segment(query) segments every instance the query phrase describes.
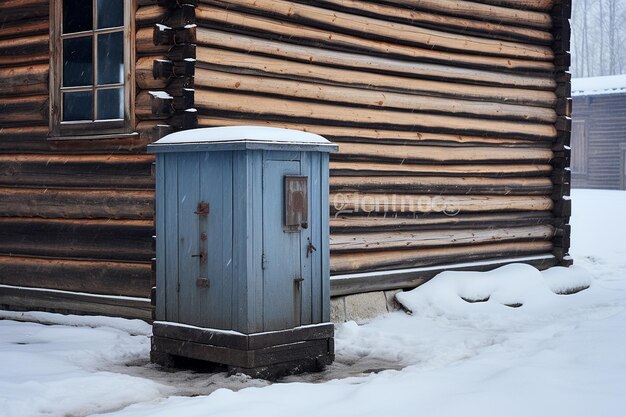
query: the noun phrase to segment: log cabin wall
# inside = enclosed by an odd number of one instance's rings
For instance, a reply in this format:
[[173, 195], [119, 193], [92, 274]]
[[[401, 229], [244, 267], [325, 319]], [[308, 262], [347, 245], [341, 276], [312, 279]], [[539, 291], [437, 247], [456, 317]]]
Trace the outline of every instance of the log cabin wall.
[[[331, 258], [333, 295], [413, 286], [454, 263], [487, 260], [471, 267], [478, 270], [518, 257], [542, 267], [568, 263], [569, 235], [569, 154], [570, 106], [568, 1], [548, 0], [431, 1], [391, 0], [384, 2], [341, 0], [307, 1], [258, 0], [204, 1], [135, 0], [135, 111], [137, 136], [94, 140], [48, 141], [49, 3], [41, 0], [0, 1], [0, 182], [0, 306], [149, 318], [153, 222], [152, 157], [144, 154], [146, 145], [171, 130], [229, 125], [256, 124], [308, 130], [325, 136], [341, 145], [331, 164]], [[441, 207], [459, 214], [441, 213]]]
[[49, 140], [50, 4], [48, 0], [31, 0], [9, 1], [1, 0], [0, 5], [0, 307], [15, 309], [40, 309], [60, 312], [91, 313], [150, 319], [150, 302], [153, 220], [154, 182], [152, 171], [153, 156], [144, 154], [146, 145], [155, 139], [156, 123], [138, 119], [137, 134], [125, 137], [93, 140]]
[[[534, 262], [543, 267], [568, 261], [569, 229], [569, 184], [570, 79], [569, 74], [569, 2], [546, 0], [512, 1], [409, 0], [365, 1], [348, 0], [296, 1], [271, 0], [201, 0], [196, 11], [196, 34], [195, 103], [200, 127], [257, 124], [307, 130], [324, 136], [339, 144], [340, 152], [331, 157], [331, 254], [332, 294], [414, 286], [449, 264], [486, 260], [492, 265], [505, 259], [537, 256]], [[459, 214], [441, 213], [442, 206]]]
[[574, 96], [573, 103], [572, 151], [572, 185], [576, 188], [609, 189], [626, 189], [626, 181], [624, 155], [624, 150], [620, 149], [620, 145], [626, 146], [626, 94], [622, 93], [615, 94], [589, 95]]

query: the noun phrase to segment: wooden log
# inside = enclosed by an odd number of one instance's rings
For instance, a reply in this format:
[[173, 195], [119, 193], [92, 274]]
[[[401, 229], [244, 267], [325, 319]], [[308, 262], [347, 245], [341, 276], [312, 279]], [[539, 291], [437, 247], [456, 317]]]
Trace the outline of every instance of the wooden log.
[[550, 29], [552, 25], [550, 14], [538, 12], [521, 10], [508, 7], [502, 7], [483, 4], [477, 2], [456, 0], [385, 0], [389, 3], [396, 4], [401, 6], [451, 15], [518, 26], [525, 26], [544, 29]]
[[13, 127], [3, 127], [0, 131], [0, 151], [7, 154], [28, 152], [74, 154], [91, 154], [96, 152], [112, 154], [145, 153], [147, 143], [144, 137], [138, 135], [123, 135], [118, 138], [92, 140], [86, 139], [58, 140], [46, 140], [49, 128], [47, 124], [43, 126]]
[[48, 95], [36, 95], [38, 96], [15, 97], [3, 98], [0, 102], [0, 122], [3, 126], [34, 126], [47, 124], [49, 114], [48, 99]]
[[331, 175], [363, 176], [368, 175], [399, 175], [422, 176], [434, 175], [439, 176], [459, 176], [463, 177], [472, 176], [497, 177], [540, 176], [549, 176], [553, 169], [550, 164], [479, 164], [441, 165], [433, 164], [429, 165], [421, 164], [378, 163], [369, 161], [363, 162], [337, 161], [331, 160], [330, 167]]
[[29, 256], [53, 258], [80, 258], [101, 259], [145, 262], [155, 255], [150, 245], [154, 231], [154, 225], [152, 220], [117, 221], [105, 220], [73, 220], [22, 218], [6, 218], [0, 217], [0, 253], [7, 254], [11, 256]]
[[0, 68], [0, 79], [3, 85], [0, 91], [0, 97], [38, 95], [43, 95], [48, 93], [48, 87], [49, 67], [45, 64], [35, 65]]
[[553, 239], [555, 235], [555, 228], [550, 225], [498, 228], [447, 230], [408, 232], [388, 232], [331, 234], [330, 243], [331, 256], [339, 253], [350, 252], [362, 252], [401, 249], [421, 249], [435, 247], [447, 247], [461, 245], [477, 245], [486, 243], [535, 241], [539, 240], [543, 241]]
[[136, 51], [138, 55], [157, 55], [164, 54], [170, 49], [170, 45], [155, 45], [153, 41], [153, 35], [154, 35], [152, 27], [148, 27], [144, 28], [138, 28], [135, 33]]
[[150, 143], [154, 142], [168, 134], [173, 133], [174, 131], [173, 127], [169, 125], [165, 124], [161, 122], [147, 121], [137, 123], [136, 129], [145, 140], [146, 142]]
[[552, 109], [496, 103], [451, 99], [366, 90], [358, 88], [351, 88], [241, 74], [233, 74], [225, 72], [201, 69], [195, 77], [195, 83], [198, 88], [206, 87], [227, 90], [274, 95], [333, 103], [345, 103], [351, 105], [408, 110], [415, 112], [449, 113], [460, 115], [471, 115], [487, 118], [501, 118], [511, 120], [522, 120], [552, 123], [556, 122], [556, 113]]
[[150, 321], [152, 309], [148, 299], [98, 295], [33, 288], [2, 286], [0, 290], [0, 305], [4, 309], [19, 311], [23, 310], [28, 311], [47, 311], [65, 314], [94, 314]]
[[548, 178], [488, 178], [466, 177], [401, 177], [393, 176], [371, 177], [364, 177], [332, 176], [330, 180], [330, 189], [334, 192], [366, 192], [434, 194], [515, 195], [550, 195], [553, 189], [552, 181]]
[[196, 37], [196, 29], [195, 25], [186, 26], [185, 28], [175, 29], [160, 25], [156, 25], [153, 30], [153, 44], [157, 46], [160, 45], [176, 45], [188, 43], [195, 43]]
[[318, 0], [306, 2], [317, 5], [322, 5], [327, 8], [388, 20], [436, 29], [444, 28], [448, 31], [458, 33], [475, 35], [489, 38], [505, 40], [512, 40], [549, 45], [552, 41], [552, 35], [547, 31], [519, 27], [450, 16], [408, 9], [376, 3], [354, 0]]
[[157, 23], [162, 24], [175, 29], [179, 29], [189, 25], [195, 24], [195, 7], [189, 4], [182, 3], [179, 8], [173, 9], [155, 4], [138, 8], [136, 14], [135, 22], [138, 27], [152, 26]]
[[[456, 34], [405, 24], [376, 19], [282, 0], [230, 0], [226, 3], [219, 1], [203, 0], [204, 3], [223, 5], [227, 4], [229, 8], [246, 12], [260, 13], [285, 20], [315, 27], [323, 28], [332, 27], [339, 33], [353, 33], [369, 39], [376, 39], [446, 51], [468, 52], [477, 54], [536, 60], [543, 60], [548, 61], [553, 59], [553, 51], [549, 47], [514, 42], [489, 39], [472, 36]], [[519, 14], [531, 14], [525, 12]], [[545, 15], [549, 21], [549, 15]]]
[[162, 92], [142, 91], [136, 96], [135, 113], [141, 120], [156, 120], [165, 119], [177, 112], [192, 108], [194, 104], [194, 90], [190, 89], [180, 91], [178, 96], [165, 96]]
[[483, 3], [512, 8], [516, 8], [524, 10], [535, 10], [549, 12], [555, 4], [559, 3], [562, 0], [480, 0], [481, 3]]
[[123, 191], [119, 190], [96, 190], [82, 189], [78, 190], [62, 189], [27, 188], [6, 188], [0, 188], [0, 214], [4, 217], [75, 218], [137, 219], [152, 219], [154, 212], [154, 192], [146, 190]]
[[251, 73], [257, 75], [262, 75], [354, 87], [365, 89], [466, 99], [530, 105], [553, 108], [556, 103], [557, 97], [554, 91], [546, 91], [465, 84], [454, 82], [435, 81], [405, 76], [397, 76], [373, 73], [364, 73], [360, 71], [294, 62], [206, 47], [199, 47], [197, 53], [197, 59], [196, 68], [211, 69], [240, 73]]
[[421, 76], [431, 79], [463, 81], [467, 83], [492, 84], [510, 87], [526, 87], [536, 89], [554, 90], [556, 83], [551, 75], [542, 75], [507, 73], [500, 71], [495, 71], [460, 68], [448, 65], [442, 65], [377, 57], [369, 55], [330, 50], [269, 40], [206, 28], [199, 28], [197, 32], [197, 40], [199, 44], [219, 48], [225, 47], [239, 51], [258, 54], [312, 64], [345, 67], [364, 71], [400, 75]]
[[552, 249], [552, 243], [548, 241], [539, 241], [537, 242], [514, 242], [443, 248], [404, 250], [373, 252], [334, 254], [331, 258], [330, 264], [331, 274], [340, 274], [354, 272], [367, 272], [371, 271], [439, 265], [450, 263], [467, 262], [485, 259], [500, 259], [508, 257], [521, 256], [546, 253], [550, 253]]
[[334, 105], [315, 103], [217, 91], [196, 90], [195, 95], [196, 108], [203, 114], [216, 114], [216, 113], [253, 115], [275, 120], [294, 119], [305, 121], [315, 121], [340, 125], [388, 127], [393, 126], [408, 130], [421, 128], [428, 131], [451, 133], [465, 133], [474, 135], [491, 134], [520, 139], [531, 138], [543, 139], [556, 137], [556, 131], [553, 125], [519, 122], [512, 122], [495, 120], [473, 119], [454, 116], [411, 113], [385, 110], [364, 108], [356, 112], [352, 108]]
[[495, 213], [479, 214], [473, 213], [448, 216], [444, 214], [434, 213], [419, 216], [407, 215], [403, 216], [399, 214], [390, 216], [384, 215], [352, 215], [348, 214], [332, 216], [330, 220], [331, 233], [355, 233], [362, 232], [367, 233], [397, 230], [401, 231], [446, 230], [466, 228], [477, 229], [484, 229], [492, 227], [515, 227], [552, 224], [553, 220], [552, 213], [547, 211], [533, 212]]
[[331, 212], [336, 213], [440, 213], [452, 215], [463, 213], [512, 211], [540, 211], [551, 210], [554, 206], [554, 202], [547, 196], [514, 196], [492, 195], [454, 195], [402, 194], [396, 193], [380, 194], [368, 192], [345, 193], [341, 192], [330, 192], [330, 198]]
[[487, 137], [445, 134], [410, 131], [399, 131], [380, 129], [370, 129], [358, 127], [350, 127], [315, 125], [298, 122], [278, 122], [247, 118], [236, 119], [221, 117], [201, 116], [199, 120], [199, 126], [204, 127], [255, 125], [284, 128], [311, 132], [322, 135], [335, 142], [350, 142], [392, 144], [416, 144], [452, 146], [482, 146], [497, 145], [501, 147], [540, 147], [551, 148], [549, 144], [543, 142], [495, 137]]
[[24, 37], [4, 39], [0, 40], [0, 66], [6, 66], [25, 65], [48, 61], [49, 57], [49, 35], [35, 35]]
[[339, 154], [333, 155], [334, 160], [386, 162], [398, 161], [400, 163], [419, 163], [432, 162], [449, 164], [506, 162], [513, 163], [547, 163], [553, 158], [554, 154], [550, 149], [542, 149], [487, 147], [446, 147], [390, 145], [351, 143], [339, 143]]
[[[144, 90], [164, 90], [171, 94], [178, 90], [189, 88], [194, 88], [194, 81], [193, 77], [173, 77], [174, 74], [169, 74], [168, 77], [159, 78], [155, 78], [154, 65], [156, 61], [169, 61], [168, 57], [164, 55], [140, 57], [136, 62], [135, 69], [135, 78], [138, 88]], [[183, 61], [190, 62], [190, 64], [182, 64], [183, 68], [183, 72], [189, 72], [193, 75], [195, 64], [191, 61]], [[192, 69], [186, 68], [187, 65], [191, 65]], [[180, 69], [181, 64], [177, 65]]]
[[59, 259], [49, 259], [0, 255], [0, 284], [81, 292], [99, 294], [146, 297], [149, 293], [150, 263], [140, 263]]
[[306, 27], [302, 25], [234, 11], [202, 4], [196, 11], [198, 22], [221, 28], [233, 28], [250, 33], [258, 33], [271, 39], [289, 39], [290, 43], [302, 43], [315, 46], [319, 45], [352, 52], [356, 50], [375, 55], [410, 58], [422, 61], [442, 63], [448, 65], [466, 66], [484, 68], [506, 68], [512, 70], [535, 71], [552, 71], [554, 67], [553, 62], [495, 56], [487, 56], [430, 49], [377, 40], [371, 40], [367, 37], [359, 37], [322, 29]]
[[31, 17], [26, 21], [18, 21], [0, 25], [0, 39], [21, 38], [27, 37], [33, 35], [49, 33], [49, 26], [48, 19], [36, 19]]
[[0, 8], [2, 11], [0, 14], [0, 26], [3, 26], [7, 23], [28, 19], [44, 17], [49, 16], [49, 0], [3, 0]]
[[41, 154], [2, 154], [0, 158], [0, 186], [9, 187], [24, 186], [53, 188], [80, 187], [95, 189], [123, 188], [128, 189], [154, 189], [154, 180], [151, 175], [151, 165], [155, 158], [151, 155], [77, 155]]

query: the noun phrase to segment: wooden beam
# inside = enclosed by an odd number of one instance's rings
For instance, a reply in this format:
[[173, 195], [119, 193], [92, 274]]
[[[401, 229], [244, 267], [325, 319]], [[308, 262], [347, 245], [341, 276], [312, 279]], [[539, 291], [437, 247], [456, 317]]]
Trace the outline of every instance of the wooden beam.
[[244, 73], [296, 80], [317, 82], [325, 84], [331, 84], [383, 91], [467, 99], [546, 107], [552, 108], [556, 103], [557, 98], [554, 91], [541, 91], [528, 89], [466, 84], [457, 82], [436, 81], [409, 76], [398, 76], [374, 73], [365, 73], [360, 71], [294, 62], [207, 47], [198, 47], [196, 67], [201, 78], [198, 68], [219, 70], [237, 73]]
[[31, 218], [10, 218], [0, 217], [0, 253], [11, 256], [30, 256], [50, 258], [79, 258], [147, 262], [155, 255], [151, 247], [152, 236], [154, 232], [154, 225], [152, 220], [120, 220], [116, 221], [106, 220], [45, 219]]
[[400, 5], [405, 7], [431, 11], [439, 13], [488, 21], [525, 27], [531, 27], [545, 29], [550, 29], [552, 25], [552, 21], [549, 13], [544, 13], [532, 11], [526, 11], [509, 7], [502, 7], [470, 1], [452, 0], [385, 0], [389, 3]]
[[[321, 28], [332, 27], [339, 33], [353, 33], [361, 37], [384, 40], [438, 50], [462, 52], [522, 59], [550, 61], [554, 58], [552, 49], [544, 46], [525, 44], [517, 42], [496, 40], [446, 32], [439, 30], [427, 29], [423, 27], [376, 19], [283, 0], [228, 0], [228, 7], [237, 10], [262, 14], [303, 25]], [[540, 14], [528, 12], [518, 12], [515, 17], [516, 22], [525, 17], [529, 18]], [[203, 3], [223, 5], [222, 1], [203, 0]], [[511, 9], [497, 8], [497, 11], [508, 11]], [[546, 14], [541, 16], [547, 18], [549, 24], [550, 16]]]
[[355, 36], [317, 28], [308, 27], [288, 21], [272, 19], [245, 13], [241, 13], [222, 7], [214, 7], [204, 4], [195, 11], [199, 23], [205, 23], [222, 28], [232, 28], [249, 33], [258, 33], [271, 39], [288, 39], [292, 43], [302, 43], [315, 46], [321, 44], [325, 45], [329, 48], [353, 52], [358, 51], [376, 55], [410, 58], [418, 60], [448, 64], [453, 63], [457, 65], [475, 68], [506, 68], [512, 70], [535, 71], [551, 71], [555, 68], [552, 62], [499, 56], [490, 56], [440, 50], [434, 50], [428, 47], [422, 47], [412, 46], [378, 40], [372, 40], [367, 36]]
[[401, 232], [350, 233], [334, 234], [330, 235], [330, 243], [331, 257], [340, 253], [351, 252], [367, 252], [398, 249], [415, 249], [437, 247], [449, 247], [461, 245], [477, 245], [486, 243], [540, 241], [549, 240], [555, 237], [555, 228], [550, 225], [498, 228], [449, 230]]
[[150, 263], [113, 262], [109, 261], [95, 261], [60, 259], [51, 259], [0, 255], [0, 284], [72, 291], [111, 295], [145, 297], [149, 295]]
[[332, 176], [330, 180], [330, 189], [334, 192], [375, 192], [390, 193], [443, 194], [510, 195], [550, 195], [553, 189], [552, 181], [548, 178], [491, 178], [469, 177], [417, 177], [395, 176], [357, 176], [353, 177], [343, 176]]
[[406, 112], [364, 108], [356, 112], [352, 108], [334, 105], [282, 99], [262, 96], [217, 91], [195, 90], [195, 102], [200, 114], [209, 115], [218, 113], [229, 114], [253, 115], [274, 120], [298, 120], [308, 122], [313, 120], [327, 124], [331, 123], [336, 125], [381, 127], [388, 128], [392, 126], [408, 130], [421, 128], [428, 131], [467, 134], [492, 134], [519, 139], [534, 138], [539, 139], [556, 137], [556, 131], [553, 125], [468, 118], [453, 116]]
[[552, 249], [552, 243], [548, 241], [538, 241], [536, 242], [515, 242], [443, 248], [383, 251], [377, 252], [349, 253], [335, 254], [331, 259], [331, 274], [339, 274], [409, 268], [456, 263], [461, 259], [465, 262], [487, 259], [500, 259], [508, 257], [522, 256], [546, 253], [550, 253]]
[[195, 78], [195, 83], [198, 88], [204, 87], [235, 91], [273, 95], [281, 95], [286, 97], [320, 101], [330, 103], [343, 103], [351, 105], [408, 110], [416, 113], [423, 112], [444, 113], [511, 120], [534, 121], [545, 123], [555, 123], [557, 116], [553, 109], [506, 104], [413, 95], [369, 90], [273, 78], [201, 69]]
[[34, 188], [6, 188], [0, 188], [0, 213], [5, 217], [77, 218], [139, 219], [152, 219], [154, 212], [154, 192], [146, 190], [125, 191], [117, 190], [96, 190], [84, 189], [78, 190]]
[[548, 164], [468, 164], [468, 163], [453, 165], [429, 164], [413, 164], [383, 163], [367, 161], [354, 162], [350, 161], [337, 161], [331, 160], [330, 165], [331, 176], [336, 175], [362, 176], [369, 175], [398, 175], [427, 176], [431, 175], [442, 176], [458, 176], [462, 177], [473, 176], [498, 177], [539, 176], [549, 175], [554, 168]]

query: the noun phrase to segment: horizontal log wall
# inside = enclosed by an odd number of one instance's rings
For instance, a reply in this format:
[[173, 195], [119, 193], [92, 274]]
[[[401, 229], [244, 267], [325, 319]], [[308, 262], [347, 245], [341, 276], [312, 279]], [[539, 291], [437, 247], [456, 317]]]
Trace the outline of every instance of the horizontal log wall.
[[90, 140], [49, 140], [49, 17], [50, 5], [48, 0], [0, 1], [0, 307], [116, 315], [150, 319], [149, 295], [152, 284], [154, 179], [152, 172], [153, 156], [145, 154], [145, 148], [159, 133], [155, 123], [137, 123], [137, 136]]
[[[382, 2], [350, 0], [200, 0], [196, 13], [195, 105], [200, 127], [251, 124], [298, 129], [318, 133], [339, 144], [339, 153], [331, 155], [331, 273], [335, 276], [373, 271], [420, 267], [470, 261], [552, 253], [556, 249], [553, 240], [565, 230], [568, 206], [560, 199], [568, 190], [566, 143], [569, 80], [564, 72], [569, 41], [563, 18], [568, 12], [567, 2], [548, 0], [519, 1], [497, 0], [475, 2], [456, 0], [433, 1], [393, 0]], [[148, 53], [163, 54], [163, 50], [149, 44], [141, 34], [137, 46]], [[160, 87], [158, 82], [145, 76], [139, 82], [147, 88]], [[138, 62], [138, 72], [148, 74], [150, 63]], [[146, 22], [158, 11], [145, 12]], [[368, 290], [361, 281], [358, 291]], [[568, 249], [556, 251], [564, 257]]]

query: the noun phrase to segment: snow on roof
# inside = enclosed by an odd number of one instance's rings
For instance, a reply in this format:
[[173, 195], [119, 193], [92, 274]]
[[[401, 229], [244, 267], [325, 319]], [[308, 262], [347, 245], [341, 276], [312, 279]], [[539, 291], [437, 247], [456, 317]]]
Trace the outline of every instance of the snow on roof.
[[226, 127], [204, 128], [186, 130], [170, 134], [157, 141], [157, 144], [209, 143], [238, 142], [261, 142], [284, 143], [293, 143], [317, 145], [330, 145], [330, 142], [321, 136], [311, 133], [296, 130], [258, 126], [230, 126]]
[[620, 75], [583, 78], [572, 79], [572, 96], [578, 96], [601, 95], [611, 94], [626, 93], [626, 74]]

